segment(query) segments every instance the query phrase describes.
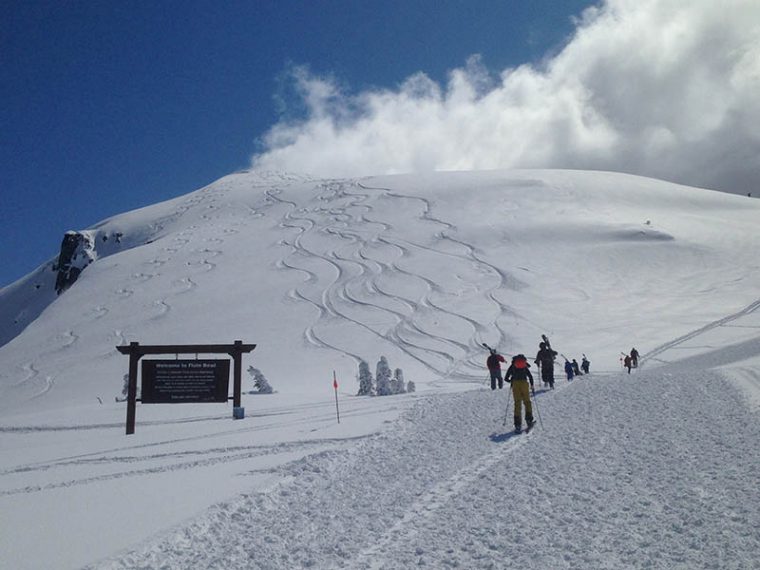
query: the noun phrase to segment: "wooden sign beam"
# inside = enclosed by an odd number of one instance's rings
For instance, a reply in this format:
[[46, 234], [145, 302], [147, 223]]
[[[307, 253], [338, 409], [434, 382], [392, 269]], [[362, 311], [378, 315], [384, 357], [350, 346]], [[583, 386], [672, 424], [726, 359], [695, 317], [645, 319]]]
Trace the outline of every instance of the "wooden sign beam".
[[146, 355], [171, 354], [226, 354], [232, 357], [234, 366], [233, 375], [233, 406], [238, 409], [241, 404], [242, 378], [242, 354], [251, 352], [256, 348], [257, 344], [244, 344], [241, 340], [237, 340], [232, 344], [193, 344], [171, 345], [141, 345], [137, 342], [132, 342], [126, 346], [116, 346], [117, 351], [129, 357], [129, 372], [127, 402], [126, 435], [134, 434], [135, 428], [137, 381], [139, 359]]

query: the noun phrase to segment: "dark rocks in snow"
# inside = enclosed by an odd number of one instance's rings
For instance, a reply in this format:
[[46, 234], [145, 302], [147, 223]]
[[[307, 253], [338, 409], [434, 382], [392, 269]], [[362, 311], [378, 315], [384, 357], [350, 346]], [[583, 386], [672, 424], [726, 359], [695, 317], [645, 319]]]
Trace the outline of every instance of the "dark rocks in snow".
[[71, 286], [76, 281], [83, 270], [96, 259], [115, 253], [123, 248], [122, 239], [124, 234], [120, 232], [105, 233], [95, 230], [86, 230], [84, 231], [67, 231], [63, 239], [58, 260], [53, 266], [53, 271], [57, 273], [56, 277], [55, 290], [59, 295]]
[[[117, 244], [122, 242], [121, 241], [122, 236], [123, 238], [123, 233], [119, 232], [114, 232], [112, 236], [111, 236]], [[103, 242], [107, 242], [109, 238], [108, 234], [103, 234], [101, 238]]]
[[77, 280], [83, 269], [89, 265], [96, 258], [93, 240], [90, 234], [84, 232], [68, 231], [65, 235], [62, 242], [58, 261], [54, 267], [57, 272], [55, 287], [56, 291], [59, 295], [68, 288]]

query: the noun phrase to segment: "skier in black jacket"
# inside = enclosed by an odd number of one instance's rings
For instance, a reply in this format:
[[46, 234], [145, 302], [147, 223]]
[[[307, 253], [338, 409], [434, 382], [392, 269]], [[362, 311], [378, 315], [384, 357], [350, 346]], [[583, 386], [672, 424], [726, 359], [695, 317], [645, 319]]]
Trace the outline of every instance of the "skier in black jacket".
[[525, 417], [528, 430], [532, 429], [534, 422], [532, 411], [531, 394], [534, 388], [534, 383], [533, 378], [529, 369], [530, 365], [523, 354], [519, 354], [512, 358], [512, 362], [505, 375], [505, 380], [511, 384], [514, 403], [514, 423], [516, 432], [520, 434], [522, 427], [522, 406], [523, 402], [525, 406]]
[[491, 389], [495, 391], [498, 380], [498, 388], [502, 390], [503, 382], [500, 363], [506, 362], [502, 355], [498, 354], [496, 350], [490, 348], [490, 353], [487, 359], [487, 365], [490, 375], [491, 385]]
[[554, 387], [554, 360], [558, 353], [552, 349], [548, 342], [541, 342], [539, 345], [539, 349], [534, 362], [540, 367], [542, 380], [545, 385], [548, 385], [552, 390]]

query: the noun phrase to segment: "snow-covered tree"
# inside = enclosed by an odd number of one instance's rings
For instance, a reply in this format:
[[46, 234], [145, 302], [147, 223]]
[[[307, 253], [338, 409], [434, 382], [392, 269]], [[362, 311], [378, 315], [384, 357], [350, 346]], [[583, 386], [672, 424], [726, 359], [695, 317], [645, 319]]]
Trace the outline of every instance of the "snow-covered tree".
[[406, 391], [407, 393], [411, 393], [415, 392], [416, 388], [415, 383], [412, 381], [408, 381], [406, 387]]
[[406, 386], [404, 381], [403, 372], [399, 367], [394, 370], [394, 375], [391, 381], [391, 389], [394, 394], [403, 394], [406, 390]]
[[254, 392], [261, 394], [270, 394], [274, 392], [271, 386], [268, 381], [260, 370], [249, 365], [248, 372], [251, 376], [254, 383]]
[[391, 370], [385, 356], [381, 356], [376, 367], [376, 392], [378, 396], [383, 396], [392, 394], [391, 381]]
[[[124, 374], [123, 379], [122, 397], [116, 396], [115, 399], [116, 402], [124, 402], [128, 400], [129, 380], [129, 374]], [[139, 399], [141, 398], [141, 386], [139, 381], [136, 386], [136, 398]]]
[[373, 395], [373, 388], [374, 380], [370, 371], [368, 363], [362, 360], [359, 364], [359, 374], [358, 378], [359, 384], [359, 390], [357, 395]]

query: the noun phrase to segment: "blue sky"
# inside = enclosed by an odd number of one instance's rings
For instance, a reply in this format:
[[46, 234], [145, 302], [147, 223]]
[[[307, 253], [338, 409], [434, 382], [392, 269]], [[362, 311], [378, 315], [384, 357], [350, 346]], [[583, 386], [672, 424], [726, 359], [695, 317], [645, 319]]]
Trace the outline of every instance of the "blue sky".
[[[4, 2], [0, 11], [0, 112], [2, 128], [0, 154], [1, 224], [5, 234], [0, 255], [0, 286], [11, 283], [56, 253], [65, 230], [85, 228], [108, 216], [190, 192], [228, 173], [247, 166], [261, 136], [280, 119], [289, 90], [283, 78], [293, 65], [307, 65], [313, 73], [330, 75], [353, 90], [395, 86], [419, 70], [442, 82], [448, 71], [478, 52], [486, 64], [498, 69], [536, 60], [561, 46], [573, 29], [571, 18], [592, 2], [543, 0], [483, 1], [275, 1], [239, 2]], [[298, 112], [296, 100], [285, 112]]]

